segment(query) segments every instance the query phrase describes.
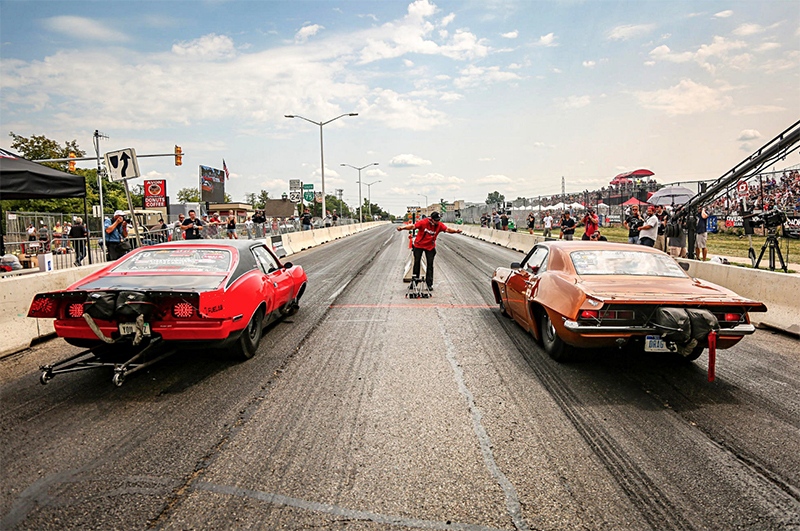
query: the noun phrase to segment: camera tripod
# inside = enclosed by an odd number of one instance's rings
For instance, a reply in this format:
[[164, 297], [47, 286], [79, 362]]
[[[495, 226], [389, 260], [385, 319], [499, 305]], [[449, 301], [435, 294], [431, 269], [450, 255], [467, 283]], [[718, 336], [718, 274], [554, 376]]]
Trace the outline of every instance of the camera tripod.
[[780, 262], [781, 268], [788, 274], [788, 268], [783, 258], [777, 236], [776, 236], [775, 232], [768, 232], [766, 240], [763, 245], [757, 260], [754, 265], [754, 268], [758, 269], [761, 261], [767, 248], [769, 248], [769, 271], [775, 271], [776, 267], [775, 257], [777, 256]]

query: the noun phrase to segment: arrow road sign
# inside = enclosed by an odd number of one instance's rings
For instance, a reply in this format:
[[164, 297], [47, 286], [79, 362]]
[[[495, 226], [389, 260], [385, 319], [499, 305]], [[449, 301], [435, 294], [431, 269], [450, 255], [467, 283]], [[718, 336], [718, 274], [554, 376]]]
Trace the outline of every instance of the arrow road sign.
[[115, 181], [123, 181], [127, 179], [140, 177], [138, 162], [134, 148], [127, 148], [119, 151], [111, 152], [105, 154], [105, 162], [109, 175], [110, 180]]
[[312, 190], [314, 189], [314, 185], [313, 183], [311, 184], [303, 184], [303, 189], [306, 190]]

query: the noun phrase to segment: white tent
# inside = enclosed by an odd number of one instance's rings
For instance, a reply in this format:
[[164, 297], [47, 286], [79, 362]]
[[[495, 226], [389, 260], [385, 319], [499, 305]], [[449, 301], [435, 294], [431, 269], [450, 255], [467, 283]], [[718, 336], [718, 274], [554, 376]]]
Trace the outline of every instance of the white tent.
[[581, 210], [585, 208], [581, 203], [575, 202], [571, 204], [568, 207], [574, 210]]

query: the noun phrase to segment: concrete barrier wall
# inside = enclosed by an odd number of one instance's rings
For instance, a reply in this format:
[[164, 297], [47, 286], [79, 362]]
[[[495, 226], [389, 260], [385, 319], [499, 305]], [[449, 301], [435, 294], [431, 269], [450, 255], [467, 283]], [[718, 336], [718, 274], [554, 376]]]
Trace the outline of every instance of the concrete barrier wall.
[[28, 348], [34, 339], [54, 333], [53, 320], [28, 318], [27, 314], [32, 300], [36, 293], [60, 290], [109, 264], [103, 263], [67, 269], [0, 279], [0, 356], [2, 356]]
[[[756, 270], [735, 266], [688, 260], [678, 260], [689, 264], [688, 274], [724, 287], [744, 297], [765, 303], [769, 310], [765, 313], [750, 313], [752, 323], [773, 327], [800, 336], [800, 275], [790, 275], [768, 271]], [[468, 236], [502, 245], [521, 252], [526, 253], [537, 243], [545, 241], [544, 237], [527, 233], [499, 231], [492, 229], [470, 226], [465, 226], [462, 231]]]
[[[35, 339], [54, 333], [53, 319], [35, 319], [27, 317], [29, 306], [36, 293], [61, 290], [84, 277], [104, 267], [108, 263], [104, 263], [63, 270], [0, 279], [0, 357], [28, 348]], [[354, 234], [355, 229], [345, 230], [354, 225], [285, 234], [281, 236], [282, 242], [288, 256], [334, 239], [335, 233], [341, 236]], [[359, 226], [359, 231], [367, 230], [390, 222], [386, 221], [366, 223]]]
[[751, 322], [776, 328], [800, 336], [800, 276], [768, 271], [757, 270], [735, 266], [689, 260], [678, 260], [690, 265], [688, 272], [691, 276], [705, 280], [729, 289], [744, 297], [765, 303], [769, 310], [765, 313], [750, 313]]

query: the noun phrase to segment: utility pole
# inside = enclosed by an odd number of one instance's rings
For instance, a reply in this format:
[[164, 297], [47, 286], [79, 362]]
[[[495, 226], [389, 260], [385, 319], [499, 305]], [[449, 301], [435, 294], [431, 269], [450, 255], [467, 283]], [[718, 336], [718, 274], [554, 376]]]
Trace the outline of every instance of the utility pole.
[[[97, 177], [99, 193], [100, 213], [100, 230], [102, 235], [103, 247], [103, 252], [107, 253], [107, 246], [105, 229], [104, 224], [105, 219], [104, 214], [103, 192], [101, 170], [100, 147], [100, 138], [108, 139], [109, 137], [95, 130], [93, 137], [93, 143], [95, 148], [97, 160]], [[88, 248], [88, 252], [90, 259], [90, 263], [92, 263], [91, 252], [91, 248]]]

